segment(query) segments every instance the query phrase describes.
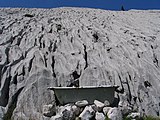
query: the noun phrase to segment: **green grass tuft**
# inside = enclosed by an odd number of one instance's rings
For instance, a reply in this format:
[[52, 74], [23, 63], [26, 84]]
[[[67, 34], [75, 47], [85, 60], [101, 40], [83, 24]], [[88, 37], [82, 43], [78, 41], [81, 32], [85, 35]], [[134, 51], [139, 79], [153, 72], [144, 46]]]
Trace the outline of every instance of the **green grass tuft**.
[[143, 120], [160, 120], [160, 117], [147, 116], [146, 117], [145, 116]]

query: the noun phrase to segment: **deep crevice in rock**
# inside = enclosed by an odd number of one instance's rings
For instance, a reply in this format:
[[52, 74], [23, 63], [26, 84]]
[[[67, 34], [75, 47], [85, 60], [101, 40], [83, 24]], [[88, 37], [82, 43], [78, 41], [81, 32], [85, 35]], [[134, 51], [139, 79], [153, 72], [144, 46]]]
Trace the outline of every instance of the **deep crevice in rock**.
[[45, 48], [45, 41], [43, 41], [43, 48]]
[[6, 114], [5, 114], [3, 119], [6, 120], [11, 120], [11, 119], [13, 112], [17, 105], [18, 95], [20, 94], [24, 87], [21, 88], [12, 96], [11, 101], [8, 106], [8, 110], [7, 110]]
[[22, 75], [25, 76], [25, 66], [23, 66], [22, 71]]
[[86, 45], [83, 44], [84, 48], [84, 58], [86, 62], [84, 69], [86, 69], [88, 66], [87, 56]]
[[21, 57], [13, 62], [12, 63], [10, 66], [13, 66], [17, 64], [22, 60], [24, 59], [24, 58], [23, 54]]
[[0, 106], [6, 107], [7, 103], [8, 105], [9, 94], [9, 90], [10, 82], [12, 78], [12, 76], [10, 76], [6, 78], [5, 81], [4, 85], [1, 91], [0, 102]]
[[30, 60], [28, 70], [28, 72], [30, 72], [32, 67], [33, 60], [35, 56]]
[[74, 80], [79, 78], [81, 76], [76, 72], [78, 71], [74, 71], [72, 74], [72, 75], [74, 79]]
[[2, 76], [6, 71], [8, 67], [8, 66], [5, 65], [9, 64], [9, 52], [10, 48], [6, 48], [5, 50], [6, 60], [4, 64], [0, 66], [0, 87], [1, 85], [1, 80]]
[[147, 87], [151, 87], [152, 86], [150, 82], [148, 81], [144, 81], [144, 85], [147, 89]]
[[43, 37], [43, 34], [42, 34], [39, 39], [40, 48], [42, 48], [42, 42], [41, 41]]
[[123, 94], [124, 93], [124, 89], [122, 81], [120, 75], [118, 73], [118, 75], [122, 89], [116, 89], [116, 92], [119, 93]]
[[45, 55], [44, 54], [44, 59], [45, 67], [47, 67], [47, 59]]
[[130, 88], [129, 83], [127, 78], [126, 77], [126, 82], [128, 89], [128, 102], [131, 103], [132, 97]]
[[48, 51], [51, 52], [52, 50], [53, 41], [52, 43], [50, 40], [50, 46], [48, 47]]
[[56, 79], [56, 75], [54, 71], [55, 60], [53, 55], [52, 58], [52, 65], [51, 63], [53, 75]]
[[13, 78], [13, 84], [16, 84], [17, 86], [17, 79], [18, 73], [16, 73], [16, 74]]
[[53, 52], [55, 52], [57, 48], [57, 44], [56, 46], [57, 41], [55, 41], [53, 49]]

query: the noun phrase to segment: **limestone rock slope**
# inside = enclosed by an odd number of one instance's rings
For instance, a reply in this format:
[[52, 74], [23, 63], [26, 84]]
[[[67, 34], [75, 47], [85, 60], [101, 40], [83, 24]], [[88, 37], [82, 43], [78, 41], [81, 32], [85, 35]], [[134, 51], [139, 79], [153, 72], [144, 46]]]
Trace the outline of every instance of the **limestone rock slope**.
[[160, 11], [144, 11], [132, 10], [123, 12], [119, 11], [111, 11], [81, 8], [62, 8], [50, 9], [0, 8], [0, 111], [1, 109], [0, 117], [16, 119], [50, 119], [42, 115], [42, 109], [44, 105], [54, 104], [54, 96], [52, 91], [47, 90], [48, 87], [61, 86], [70, 86], [77, 80], [79, 80], [79, 86], [85, 86], [116, 85], [120, 86], [117, 91], [117, 95], [120, 101], [119, 105], [130, 107], [131, 109], [148, 115], [159, 116], [160, 110], [160, 26]]

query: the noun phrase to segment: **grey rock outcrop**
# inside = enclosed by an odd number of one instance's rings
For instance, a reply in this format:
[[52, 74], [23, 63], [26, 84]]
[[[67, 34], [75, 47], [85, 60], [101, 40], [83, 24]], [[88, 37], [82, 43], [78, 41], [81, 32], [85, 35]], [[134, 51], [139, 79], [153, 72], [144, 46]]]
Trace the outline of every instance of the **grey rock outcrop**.
[[107, 114], [108, 118], [111, 120], [122, 120], [122, 115], [121, 111], [117, 108], [113, 108], [109, 109], [109, 110]]
[[80, 119], [83, 120], [88, 120], [92, 119], [95, 114], [95, 111], [93, 110], [91, 106], [86, 106], [83, 111], [79, 116]]
[[119, 11], [110, 11], [94, 9], [72, 8], [41, 9], [9, 8], [0, 8], [0, 106], [5, 107], [4, 119], [12, 118], [13, 119], [37, 119], [39, 120], [47, 118], [43, 115], [43, 106], [46, 105], [55, 103], [53, 93], [47, 89], [48, 87], [61, 86], [91, 86], [114, 85], [120, 86], [117, 90], [118, 97], [123, 106], [127, 102], [127, 109], [130, 108], [136, 110], [142, 114], [157, 116], [160, 114], [159, 104], [160, 100], [160, 75], [159, 70], [160, 52], [160, 30], [159, 26], [160, 16], [160, 11], [146, 11], [132, 10], [123, 12]]
[[49, 117], [54, 116], [56, 113], [56, 106], [54, 104], [50, 104], [48, 105], [44, 105], [43, 108], [43, 115]]

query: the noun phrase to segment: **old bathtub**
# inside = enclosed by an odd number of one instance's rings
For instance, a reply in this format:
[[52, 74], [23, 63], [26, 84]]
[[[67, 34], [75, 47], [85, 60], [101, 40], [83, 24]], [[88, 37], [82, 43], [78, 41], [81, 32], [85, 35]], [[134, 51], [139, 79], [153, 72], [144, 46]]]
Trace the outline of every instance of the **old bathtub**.
[[54, 91], [54, 93], [56, 97], [60, 103], [61, 104], [73, 103], [81, 100], [86, 100], [91, 104], [95, 101], [93, 100], [98, 100], [102, 102], [105, 102], [103, 101], [107, 100], [112, 104], [114, 100], [114, 96], [115, 88], [116, 90], [117, 86], [109, 86], [97, 87], [91, 86], [88, 86], [84, 87], [50, 87], [49, 89]]

